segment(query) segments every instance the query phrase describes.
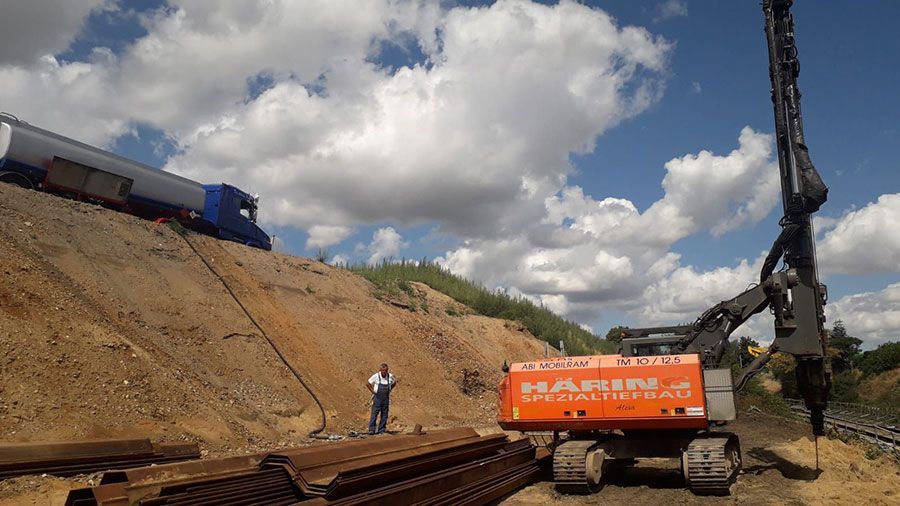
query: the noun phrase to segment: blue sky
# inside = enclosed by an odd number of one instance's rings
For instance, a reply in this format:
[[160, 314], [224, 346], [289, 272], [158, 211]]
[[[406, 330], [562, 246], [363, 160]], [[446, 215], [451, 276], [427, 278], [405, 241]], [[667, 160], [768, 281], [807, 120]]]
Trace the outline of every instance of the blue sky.
[[[599, 193], [628, 195], [637, 202], [651, 202], [661, 195], [660, 187], [654, 186], [665, 162], [673, 156], [701, 148], [721, 153], [734, 147], [733, 132], [745, 124], [770, 133], [774, 128], [768, 93], [767, 56], [760, 12], [755, 2], [691, 2], [688, 16], [647, 24], [652, 12], [627, 1], [605, 6], [624, 22], [643, 24], [677, 42], [666, 98], [644, 115], [600, 138], [595, 156], [578, 161], [583, 171], [577, 181]], [[874, 201], [883, 193], [900, 189], [900, 136], [898, 132], [900, 75], [896, 64], [900, 49], [900, 40], [894, 28], [900, 20], [900, 6], [890, 1], [868, 3], [864, 10], [845, 2], [827, 1], [798, 1], [793, 8], [801, 65], [800, 84], [806, 136], [814, 162], [830, 188], [829, 201], [819, 214], [838, 217], [844, 210]], [[777, 228], [778, 210], [755, 226], [716, 238], [687, 237], [674, 246], [686, 261], [708, 269], [767, 248]], [[862, 291], [876, 290], [899, 279], [897, 273], [863, 275], [833, 275], [827, 280], [833, 299]], [[626, 179], [601, 179], [590, 173], [590, 162], [597, 160], [631, 168], [637, 173]], [[635, 138], [647, 139], [646, 144], [636, 148]], [[696, 93], [692, 83], [699, 83], [701, 91]]]
[[[567, 234], [600, 215], [568, 215], [553, 230], [524, 224], [552, 215], [544, 196], [566, 204], [566, 189], [580, 188], [590, 210], [609, 197], [629, 201], [640, 215], [668, 197], [662, 185], [668, 161], [710, 150], [721, 163], [747, 164], [761, 186], [765, 170], [738, 138], [744, 126], [759, 134], [771, 134], [773, 125], [762, 14], [757, 1], [593, 1], [539, 9], [524, 1], [423, 4], [413, 13], [379, 12], [386, 21], [360, 21], [349, 12], [324, 20], [297, 21], [294, 55], [274, 57], [277, 45], [255, 55], [243, 54], [227, 38], [261, 37], [251, 30], [265, 10], [237, 2], [198, 4], [144, 0], [101, 5], [95, 0], [79, 0], [84, 6], [66, 44], [36, 40], [32, 56], [25, 51], [5, 67], [23, 79], [40, 66], [40, 53], [54, 54], [60, 71], [84, 62], [100, 84], [132, 97], [132, 104], [86, 106], [92, 101], [72, 95], [70, 83], [55, 90], [60, 107], [72, 106], [87, 117], [102, 118], [102, 127], [81, 139], [108, 146], [119, 154], [210, 182], [226, 180], [262, 194], [264, 223], [288, 253], [311, 256], [322, 243], [331, 255], [353, 262], [366, 261], [384, 250], [397, 257], [440, 259], [449, 267], [480, 282], [527, 295], [602, 333], [613, 324], [655, 323], [672, 318], [690, 319], [705, 305], [741, 291], [745, 285], [702, 289], [690, 285], [723, 268], [719, 279], [742, 281], [779, 231], [780, 207], [716, 233], [716, 221], [693, 215], [696, 225], [661, 245], [648, 239], [647, 251], [562, 242], [544, 243], [540, 234]], [[832, 192], [820, 214], [834, 231], [823, 248], [835, 256], [824, 271], [836, 315], [849, 320], [861, 294], [869, 294], [884, 314], [900, 274], [892, 244], [872, 264], [862, 249], [894, 231], [892, 223], [879, 223], [894, 210], [893, 203], [866, 206], [900, 190], [900, 61], [900, 4], [889, 0], [867, 2], [864, 8], [848, 2], [799, 0], [794, 7], [805, 131], [812, 158]], [[645, 84], [658, 94], [628, 115], [601, 108], [594, 126], [589, 115], [570, 124], [550, 117], [545, 131], [515, 128], [540, 112], [512, 121], [497, 115], [518, 113], [515, 106], [490, 109], [505, 98], [487, 54], [481, 67], [466, 68], [457, 51], [496, 34], [503, 50], [541, 55], [525, 79], [508, 83], [511, 97], [524, 96], [523, 112], [566, 77], [552, 74], [592, 67], [592, 51], [603, 51], [587, 37], [555, 54], [574, 63], [558, 67], [544, 56], [558, 49], [513, 27], [517, 8], [537, 21], [566, 19], [557, 39], [593, 28], [619, 48], [608, 71], [624, 81], [616, 100], [623, 105]], [[401, 110], [416, 97], [427, 97], [431, 104], [461, 103], [450, 110], [471, 110], [459, 122], [512, 141], [492, 147], [485, 135], [472, 135], [472, 152], [483, 158], [505, 157], [510, 146], [549, 144], [543, 151], [526, 146], [508, 159], [526, 166], [534, 159], [560, 165], [550, 172], [525, 167], [521, 173], [486, 170], [492, 185], [504, 176], [512, 179], [482, 193], [499, 199], [484, 208], [504, 215], [469, 216], [440, 201], [442, 178], [467, 169], [466, 148], [440, 152], [455, 136], [440, 128], [433, 144], [423, 144], [420, 156], [438, 152], [428, 163], [397, 157], [387, 136], [383, 143], [394, 158], [357, 161], [351, 154], [373, 148], [372, 125], [390, 133], [412, 113], [423, 126], [430, 120], [420, 110]], [[149, 38], [190, 50], [198, 40], [224, 45], [219, 58], [195, 64], [213, 76], [242, 57], [261, 62], [222, 75], [223, 87], [190, 68], [151, 62]], [[238, 123], [245, 134], [261, 124], [279, 131], [284, 120], [299, 131], [267, 151], [253, 146], [254, 159], [214, 150], [217, 135]], [[669, 198], [679, 202], [705, 201], [717, 188], [689, 171], [691, 185]], [[900, 322], [871, 324], [861, 315], [856, 327], [874, 343], [900, 334]], [[754, 190], [734, 190], [721, 209], [728, 214], [753, 200]], [[450, 181], [446, 193], [460, 196], [461, 207], [478, 206], [478, 187], [468, 205], [465, 181]], [[296, 117], [258, 120], [281, 99], [289, 101]], [[662, 258], [671, 266], [657, 277], [615, 276], [630, 269], [646, 272]], [[643, 27], [638, 43], [650, 57], [629, 53], [626, 26]], [[541, 187], [528, 206], [507, 190], [528, 183]], [[1, 97], [27, 120], [31, 117], [24, 92]], [[31, 122], [77, 136], [66, 122], [50, 115]], [[324, 158], [346, 161], [307, 173], [302, 162]], [[345, 200], [313, 198], [343, 186], [354, 190]], [[877, 230], [867, 236], [841, 231], [847, 221]], [[331, 226], [333, 240], [310, 239], [310, 229]], [[388, 95], [405, 86], [420, 91], [396, 102]], [[440, 96], [445, 82], [476, 90]], [[298, 16], [315, 18], [313, 2], [299, 2]], [[385, 189], [372, 171], [400, 172], [384, 178], [398, 187]], [[589, 14], [602, 12], [614, 17], [612, 29]], [[536, 266], [559, 275], [535, 276], [523, 272]], [[300, 193], [277, 190], [288, 187], [272, 175], [292, 181]], [[620, 265], [603, 274], [590, 263]], [[617, 67], [617, 59], [636, 66], [632, 74]], [[648, 236], [665, 235], [662, 226], [645, 230]], [[311, 195], [303, 194], [306, 179], [318, 189]], [[664, 292], [665, 304], [646, 298]], [[261, 146], [278, 134], [260, 134]], [[367, 129], [356, 122], [375, 116]], [[728, 157], [740, 147], [746, 158]], [[138, 93], [145, 84], [159, 93]], [[586, 141], [590, 152], [573, 148]], [[287, 148], [310, 143], [310, 150]]]
[[[664, 98], [644, 114], [613, 129], [598, 139], [594, 154], [572, 157], [579, 173], [570, 180], [596, 196], [625, 196], [644, 209], [662, 196], [663, 165], [671, 158], [702, 149], [723, 153], [735, 148], [735, 133], [746, 124], [766, 133], [774, 130], [769, 90], [768, 65], [761, 12], [756, 2], [686, 2], [688, 14], [654, 22], [657, 2], [587, 1], [617, 17], [621, 23], [644, 26], [676, 43]], [[890, 1], [874, 2], [865, 9], [854, 8], [846, 2], [825, 0], [820, 2], [800, 1], [794, 8], [801, 63], [801, 85], [805, 132], [813, 159], [830, 188], [829, 202], [820, 214], [836, 216], [848, 208], [873, 201], [887, 189], [900, 190], [900, 102], [897, 98], [900, 80], [896, 64], [900, 49], [896, 28], [900, 22], [900, 6]], [[775, 212], [756, 226], [717, 238], [685, 238], [675, 247], [688, 261], [707, 268], [765, 251], [777, 234], [779, 213]], [[411, 243], [402, 255], [410, 259], [443, 255], [443, 243], [434, 248], [428, 239], [429, 225], [402, 230]], [[855, 291], [879, 288], [886, 278], [879, 276], [844, 279], [831, 292], [838, 297]], [[291, 252], [310, 254], [304, 247], [306, 234], [285, 228], [281, 234]], [[407, 52], [394, 50], [377, 60], [384, 65], [402, 65], [414, 61]], [[361, 228], [348, 244], [368, 243], [372, 233], [384, 223]], [[605, 173], [600, 166], [628, 169], [624, 175]], [[350, 250], [330, 248], [353, 258], [364, 259]], [[467, 5], [480, 5], [486, 2], [460, 2]], [[887, 279], [897, 281], [900, 276], [894, 275]]]

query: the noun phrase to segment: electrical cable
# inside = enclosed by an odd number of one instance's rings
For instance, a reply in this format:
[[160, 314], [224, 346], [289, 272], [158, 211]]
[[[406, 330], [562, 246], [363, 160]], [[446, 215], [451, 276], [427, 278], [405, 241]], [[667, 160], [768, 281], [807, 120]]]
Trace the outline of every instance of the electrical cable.
[[277, 346], [251, 314], [225, 280], [212, 266], [196, 248], [188, 238], [187, 235], [176, 231], [176, 234], [181, 237], [187, 243], [190, 248], [206, 266], [212, 274], [216, 276], [234, 300], [243, 311], [247, 317], [259, 331], [282, 362], [291, 372], [317, 404], [321, 413], [321, 418], [320, 427], [308, 433], [308, 436], [311, 437], [325, 430], [327, 420], [324, 407], [322, 403], [318, 397], [308, 385], [299, 372], [292, 366], [284, 355]]

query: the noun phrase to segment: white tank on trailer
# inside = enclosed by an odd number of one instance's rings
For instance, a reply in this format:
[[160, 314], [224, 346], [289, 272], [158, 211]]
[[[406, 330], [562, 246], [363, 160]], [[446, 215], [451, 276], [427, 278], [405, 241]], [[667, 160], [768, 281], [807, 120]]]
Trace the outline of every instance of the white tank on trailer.
[[131, 197], [151, 203], [203, 213], [206, 192], [200, 183], [114, 154], [36, 127], [4, 115], [0, 120], [0, 160], [11, 161], [39, 171], [49, 170], [55, 156], [60, 158], [98, 169], [133, 180], [131, 188]]

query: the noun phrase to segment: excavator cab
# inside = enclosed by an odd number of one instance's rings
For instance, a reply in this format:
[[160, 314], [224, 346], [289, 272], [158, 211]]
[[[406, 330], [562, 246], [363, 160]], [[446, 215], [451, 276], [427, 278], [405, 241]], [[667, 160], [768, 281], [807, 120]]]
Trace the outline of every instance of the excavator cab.
[[683, 336], [672, 335], [668, 336], [660, 336], [629, 338], [623, 338], [621, 345], [621, 353], [623, 356], [636, 357], [670, 355], [678, 353], [678, 343]]

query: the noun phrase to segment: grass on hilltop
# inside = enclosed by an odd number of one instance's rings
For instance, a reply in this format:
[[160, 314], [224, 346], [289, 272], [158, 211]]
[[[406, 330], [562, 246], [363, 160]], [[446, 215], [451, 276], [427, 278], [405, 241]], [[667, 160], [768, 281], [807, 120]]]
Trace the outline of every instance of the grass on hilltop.
[[551, 311], [522, 297], [513, 297], [502, 291], [491, 291], [464, 278], [453, 274], [436, 263], [423, 260], [418, 262], [405, 260], [398, 262], [383, 262], [377, 265], [356, 264], [347, 268], [364, 277], [375, 285], [381, 293], [409, 292], [408, 282], [420, 282], [471, 308], [476, 313], [490, 317], [519, 321], [534, 335], [556, 347], [563, 341], [568, 355], [585, 355], [615, 352], [614, 345], [573, 323], [562, 318]]

